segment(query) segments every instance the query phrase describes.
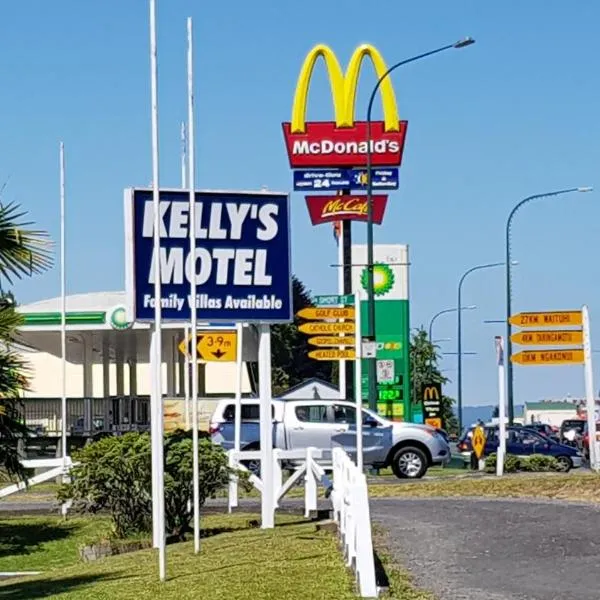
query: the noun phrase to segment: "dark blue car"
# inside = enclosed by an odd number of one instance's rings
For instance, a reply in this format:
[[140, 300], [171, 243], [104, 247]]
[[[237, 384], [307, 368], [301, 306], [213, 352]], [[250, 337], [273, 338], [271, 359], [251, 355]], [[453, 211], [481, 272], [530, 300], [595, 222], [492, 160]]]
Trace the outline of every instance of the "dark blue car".
[[[506, 453], [518, 456], [529, 456], [536, 454], [556, 457], [561, 471], [565, 472], [582, 465], [582, 454], [575, 448], [557, 442], [540, 434], [535, 430], [520, 426], [507, 426]], [[485, 426], [486, 441], [484, 456], [497, 452], [499, 441], [498, 426]], [[468, 428], [463, 434], [458, 444], [458, 448], [466, 462], [470, 461], [472, 428]]]

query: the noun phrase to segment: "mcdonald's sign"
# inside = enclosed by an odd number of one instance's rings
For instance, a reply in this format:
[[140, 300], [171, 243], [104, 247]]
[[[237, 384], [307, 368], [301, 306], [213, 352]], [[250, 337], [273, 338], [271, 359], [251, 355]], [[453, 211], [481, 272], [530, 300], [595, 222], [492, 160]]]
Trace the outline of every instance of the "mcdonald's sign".
[[423, 412], [425, 423], [437, 427], [441, 428], [443, 425], [441, 410], [442, 388], [440, 383], [427, 383], [422, 386], [420, 395], [423, 405]]
[[[319, 44], [308, 53], [301, 68], [294, 97], [291, 121], [282, 123], [291, 168], [342, 167], [361, 167], [366, 165], [366, 156], [370, 145], [372, 167], [397, 166], [401, 163], [408, 122], [399, 119], [395, 95], [390, 78], [383, 79], [380, 89], [384, 121], [371, 121], [371, 132], [367, 144], [367, 121], [354, 121], [355, 115], [356, 93], [361, 66], [366, 56], [370, 59], [379, 78], [386, 73], [387, 67], [378, 50], [369, 44], [361, 45], [353, 52], [345, 75], [336, 56], [328, 46]], [[306, 122], [306, 110], [310, 81], [318, 57], [323, 57], [328, 73], [336, 120], [324, 122]]]

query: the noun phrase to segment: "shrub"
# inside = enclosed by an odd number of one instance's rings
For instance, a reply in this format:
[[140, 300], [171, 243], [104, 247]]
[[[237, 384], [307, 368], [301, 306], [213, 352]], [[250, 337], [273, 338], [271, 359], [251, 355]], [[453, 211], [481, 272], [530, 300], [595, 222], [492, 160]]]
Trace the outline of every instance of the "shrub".
[[[513, 473], [518, 471], [520, 467], [520, 459], [516, 456], [509, 454], [507, 454], [504, 459], [504, 473]], [[489, 473], [495, 473], [496, 471], [497, 457], [496, 453], [492, 453], [486, 458], [485, 463], [485, 471]]]
[[520, 470], [531, 472], [545, 472], [558, 470], [558, 463], [556, 457], [538, 454], [534, 454], [521, 460]]
[[[151, 446], [149, 434], [133, 432], [122, 436], [106, 437], [88, 445], [74, 455], [74, 461], [80, 464], [71, 470], [71, 482], [61, 487], [59, 494], [59, 501], [72, 500], [74, 509], [80, 512], [95, 513], [104, 509], [108, 510], [111, 516], [115, 536], [120, 538], [152, 532], [152, 510], [151, 497], [152, 489]], [[167, 534], [183, 538], [193, 514], [188, 508], [193, 496], [192, 465], [192, 442], [190, 433], [176, 431], [165, 436], [165, 513]], [[199, 463], [200, 505], [226, 486], [233, 471], [228, 467], [226, 452], [206, 439], [199, 439]]]

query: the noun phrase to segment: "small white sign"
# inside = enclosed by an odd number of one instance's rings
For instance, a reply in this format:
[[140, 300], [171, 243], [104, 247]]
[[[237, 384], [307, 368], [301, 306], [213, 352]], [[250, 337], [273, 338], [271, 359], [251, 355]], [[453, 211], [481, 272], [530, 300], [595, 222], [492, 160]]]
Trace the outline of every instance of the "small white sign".
[[375, 358], [377, 350], [377, 343], [374, 341], [366, 341], [362, 340], [362, 358]]
[[377, 382], [382, 384], [389, 383], [393, 383], [395, 378], [395, 366], [393, 360], [377, 360]]

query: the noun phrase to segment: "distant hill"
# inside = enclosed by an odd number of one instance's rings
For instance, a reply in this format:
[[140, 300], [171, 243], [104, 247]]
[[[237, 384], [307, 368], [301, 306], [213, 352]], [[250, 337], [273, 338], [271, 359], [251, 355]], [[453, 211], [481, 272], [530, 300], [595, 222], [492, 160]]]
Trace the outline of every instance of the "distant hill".
[[[465, 426], [477, 422], [477, 420], [481, 420], [485, 422], [490, 420], [496, 406], [492, 405], [487, 405], [485, 406], [463, 406], [463, 423]], [[523, 414], [523, 405], [515, 405], [515, 417], [521, 417]]]

